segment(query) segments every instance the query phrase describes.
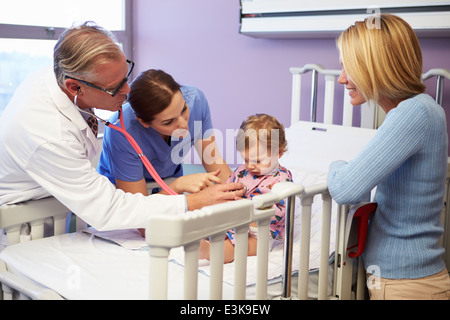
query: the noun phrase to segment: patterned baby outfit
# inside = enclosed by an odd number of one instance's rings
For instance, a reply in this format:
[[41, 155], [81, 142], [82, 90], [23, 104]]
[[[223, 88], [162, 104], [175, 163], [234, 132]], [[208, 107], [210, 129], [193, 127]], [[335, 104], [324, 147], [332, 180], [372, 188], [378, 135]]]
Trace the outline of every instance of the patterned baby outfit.
[[[227, 183], [243, 183], [247, 189], [244, 197], [249, 199], [256, 195], [264, 194], [270, 192], [274, 185], [277, 183], [285, 181], [292, 181], [292, 175], [290, 171], [281, 166], [275, 169], [270, 173], [263, 175], [254, 175], [253, 173], [249, 172], [245, 165], [241, 165], [235, 170], [227, 181]], [[285, 222], [285, 211], [286, 205], [284, 199], [274, 205], [276, 211], [274, 216], [272, 216], [270, 226], [270, 233], [272, 238], [279, 240], [283, 239]], [[234, 229], [227, 232], [227, 236], [234, 246], [235, 243], [235, 232]], [[256, 228], [250, 227], [249, 234], [257, 239]]]

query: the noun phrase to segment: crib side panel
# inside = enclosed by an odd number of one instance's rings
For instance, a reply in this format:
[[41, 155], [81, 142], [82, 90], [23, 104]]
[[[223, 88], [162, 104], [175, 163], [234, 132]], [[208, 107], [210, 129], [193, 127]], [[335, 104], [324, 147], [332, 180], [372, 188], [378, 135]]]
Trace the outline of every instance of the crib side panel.
[[25, 233], [29, 235], [28, 239], [36, 240], [44, 237], [45, 223], [52, 229], [51, 235], [56, 235], [65, 233], [66, 229], [66, 219], [71, 211], [53, 197], [49, 197], [42, 199], [29, 201], [22, 203], [10, 205], [4, 205], [0, 207], [0, 229], [5, 229], [7, 240], [7, 245], [18, 243], [21, 241], [21, 229], [24, 224], [28, 225], [24, 227], [31, 228]]

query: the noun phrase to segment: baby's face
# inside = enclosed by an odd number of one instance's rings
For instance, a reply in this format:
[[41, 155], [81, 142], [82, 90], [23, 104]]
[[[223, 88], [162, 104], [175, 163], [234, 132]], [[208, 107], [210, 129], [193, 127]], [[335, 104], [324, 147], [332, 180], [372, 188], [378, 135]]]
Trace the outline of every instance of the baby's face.
[[245, 161], [245, 165], [248, 170], [253, 174], [258, 175], [264, 175], [269, 173], [279, 166], [279, 161], [280, 154], [278, 150], [271, 152], [265, 147], [261, 148], [255, 147], [246, 148], [245, 152], [241, 152], [241, 156]]

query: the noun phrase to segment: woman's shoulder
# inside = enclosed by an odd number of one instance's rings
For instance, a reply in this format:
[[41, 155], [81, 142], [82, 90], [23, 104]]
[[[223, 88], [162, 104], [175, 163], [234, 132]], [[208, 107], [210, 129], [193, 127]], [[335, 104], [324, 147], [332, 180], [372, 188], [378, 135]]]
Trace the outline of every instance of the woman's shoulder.
[[180, 89], [183, 96], [184, 97], [194, 97], [192, 98], [199, 97], [204, 97], [204, 95], [203, 91], [198, 88], [194, 86], [188, 85], [182, 85]]
[[401, 102], [396, 109], [397, 112], [402, 113], [402, 116], [407, 116], [408, 114], [412, 117], [419, 117], [423, 120], [431, 119], [435, 117], [442, 117], [444, 114], [444, 110], [429, 94], [424, 93], [412, 97]]
[[190, 108], [195, 107], [200, 108], [207, 107], [208, 105], [207, 99], [203, 91], [196, 87], [188, 85], [182, 85], [180, 89], [183, 96], [183, 97], [189, 106]]
[[429, 94], [423, 93], [410, 97], [410, 98], [403, 101], [399, 104], [399, 106], [403, 106], [421, 108], [432, 106], [439, 106], [436, 102]]

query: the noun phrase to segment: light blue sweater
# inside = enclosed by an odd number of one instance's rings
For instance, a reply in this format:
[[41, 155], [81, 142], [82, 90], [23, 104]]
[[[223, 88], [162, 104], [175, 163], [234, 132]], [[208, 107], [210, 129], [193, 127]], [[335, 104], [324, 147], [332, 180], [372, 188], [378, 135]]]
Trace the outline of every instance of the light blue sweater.
[[[447, 167], [448, 143], [445, 114], [442, 108], [428, 95], [422, 94], [403, 101], [388, 113], [384, 122], [374, 137], [359, 155], [349, 163], [338, 161], [331, 164], [328, 177], [328, 184], [331, 195], [339, 204], [350, 204], [366, 201], [369, 193], [373, 188], [377, 187], [374, 200], [378, 205], [378, 209], [370, 222], [366, 247], [364, 255], [365, 266], [368, 271], [378, 269], [380, 277], [392, 279], [414, 279], [428, 276], [442, 271], [445, 266], [442, 257], [444, 249], [437, 244], [443, 232], [441, 219]], [[375, 265], [378, 268], [368, 268]]]

